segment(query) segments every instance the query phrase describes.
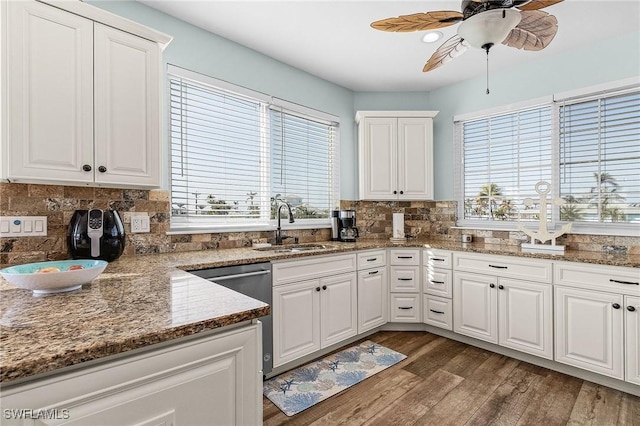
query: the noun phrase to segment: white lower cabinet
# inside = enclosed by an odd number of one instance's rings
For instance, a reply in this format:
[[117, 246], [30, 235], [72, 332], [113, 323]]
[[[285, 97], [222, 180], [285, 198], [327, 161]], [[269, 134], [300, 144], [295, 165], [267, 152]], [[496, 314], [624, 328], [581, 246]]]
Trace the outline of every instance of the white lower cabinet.
[[556, 337], [556, 361], [583, 368], [588, 370], [619, 379], [624, 379], [623, 347], [623, 296], [618, 294], [601, 292], [560, 286], [555, 287]]
[[552, 285], [498, 277], [456, 272], [454, 276], [454, 332], [549, 359], [553, 359], [552, 296]]
[[274, 287], [273, 294], [274, 344], [274, 366], [276, 367], [351, 337], [357, 334], [357, 280], [355, 272], [293, 284]]
[[390, 255], [389, 278], [390, 322], [396, 322], [417, 323], [422, 322], [422, 304], [420, 262], [421, 264], [420, 250], [416, 249], [390, 249]]
[[383, 325], [388, 321], [388, 280], [386, 272], [386, 266], [377, 268], [367, 269], [358, 272], [358, 334], [362, 333]]
[[391, 322], [403, 322], [416, 323], [421, 321], [421, 295], [417, 294], [403, 293], [398, 293], [394, 294], [391, 294], [390, 319]]
[[59, 417], [55, 419], [41, 418], [27, 422], [3, 416], [2, 425], [48, 424], [118, 426], [123, 424], [148, 426], [165, 425], [238, 425], [262, 424], [262, 411], [261, 336], [259, 323], [244, 327], [126, 357], [17, 386], [2, 386], [2, 409], [31, 409], [34, 414], [41, 411]]
[[626, 351], [625, 355], [626, 363], [626, 370], [625, 379], [626, 381], [640, 385], [640, 297], [625, 296], [624, 300], [625, 314], [625, 329]]
[[424, 323], [449, 330], [453, 330], [453, 321], [452, 317], [453, 313], [453, 307], [452, 300], [448, 298], [440, 297], [426, 294], [422, 296], [424, 301], [423, 316]]

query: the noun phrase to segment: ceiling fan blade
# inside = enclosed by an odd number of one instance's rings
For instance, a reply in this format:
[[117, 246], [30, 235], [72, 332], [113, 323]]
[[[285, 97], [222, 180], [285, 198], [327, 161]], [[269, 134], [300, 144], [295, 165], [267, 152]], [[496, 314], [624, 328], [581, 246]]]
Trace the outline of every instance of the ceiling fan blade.
[[522, 49], [536, 51], [544, 49], [553, 39], [557, 32], [558, 27], [556, 17], [545, 12], [536, 10], [530, 11], [521, 11], [521, 22], [510, 32], [502, 43], [508, 46]]
[[435, 69], [439, 67], [465, 52], [467, 49], [468, 45], [460, 36], [456, 34], [441, 45], [428, 60], [423, 69], [423, 72], [427, 72]]
[[391, 18], [373, 22], [370, 26], [381, 31], [398, 32], [407, 32], [429, 30], [447, 27], [462, 20], [463, 16], [462, 13], [454, 11], [435, 11], [433, 12], [419, 13]]
[[537, 10], [542, 9], [563, 1], [564, 0], [532, 0], [525, 4], [517, 7], [519, 9], [524, 11]]

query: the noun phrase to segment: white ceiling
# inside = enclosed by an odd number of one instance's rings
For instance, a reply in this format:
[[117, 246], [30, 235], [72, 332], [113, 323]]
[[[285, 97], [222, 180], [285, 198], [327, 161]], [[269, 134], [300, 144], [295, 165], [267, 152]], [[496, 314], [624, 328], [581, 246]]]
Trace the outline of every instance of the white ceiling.
[[[460, 10], [461, 2], [457, 0], [389, 1], [347, 0], [340, 1], [318, 0], [277, 1], [273, 0], [207, 0], [138, 0], [147, 5], [314, 75], [355, 91], [428, 91], [485, 73], [485, 54], [483, 50], [470, 48], [465, 54], [431, 72], [423, 73], [422, 68], [427, 60], [442, 42], [455, 34], [458, 24], [442, 29], [443, 40], [427, 45], [421, 41], [423, 32], [405, 33], [390, 33], [371, 29], [370, 23], [377, 20], [412, 13], [440, 10]], [[493, 47], [490, 54], [490, 70], [496, 71], [555, 56], [574, 48], [586, 47], [597, 41], [640, 31], [640, 0], [611, 1], [607, 0], [566, 0], [543, 10], [556, 16], [559, 23], [559, 30], [554, 40], [546, 49], [536, 52], [523, 51], [501, 45]]]

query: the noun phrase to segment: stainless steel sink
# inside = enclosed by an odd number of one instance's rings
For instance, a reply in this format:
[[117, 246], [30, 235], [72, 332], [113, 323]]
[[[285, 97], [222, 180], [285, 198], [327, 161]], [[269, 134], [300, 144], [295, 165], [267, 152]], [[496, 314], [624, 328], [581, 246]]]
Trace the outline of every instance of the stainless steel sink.
[[282, 246], [276, 245], [268, 247], [256, 248], [253, 250], [273, 252], [278, 253], [292, 253], [309, 251], [316, 250], [328, 250], [334, 247], [320, 244], [301, 244], [303, 245]]

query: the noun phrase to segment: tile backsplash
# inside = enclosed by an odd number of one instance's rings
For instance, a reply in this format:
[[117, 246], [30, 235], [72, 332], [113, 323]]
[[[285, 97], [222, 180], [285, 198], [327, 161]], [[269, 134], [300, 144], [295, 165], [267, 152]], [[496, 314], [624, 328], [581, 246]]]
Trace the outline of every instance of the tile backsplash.
[[[127, 237], [123, 256], [130, 256], [138, 254], [249, 247], [254, 239], [273, 239], [273, 231], [167, 235], [170, 222], [170, 206], [168, 190], [143, 190], [8, 183], [0, 183], [0, 216], [48, 216], [48, 236], [42, 237], [0, 238], [0, 266], [48, 260], [68, 259], [66, 243], [67, 226], [75, 209], [108, 208], [118, 210], [123, 220]], [[455, 227], [456, 215], [456, 203], [452, 201], [405, 201], [391, 202], [369, 201], [341, 201], [340, 208], [356, 210], [358, 227], [362, 239], [387, 241], [392, 235], [392, 213], [401, 212], [405, 214], [405, 234], [417, 238], [459, 241], [462, 233], [474, 235], [475, 242], [508, 245], [520, 245], [527, 237], [521, 232], [460, 229]], [[574, 250], [597, 251], [617, 250], [640, 255], [640, 237], [604, 236], [570, 234], [560, 238], [558, 242]], [[304, 243], [330, 240], [330, 229], [287, 230], [287, 234]], [[149, 233], [131, 234], [130, 229], [131, 213], [146, 212], [150, 217], [151, 229]]]

